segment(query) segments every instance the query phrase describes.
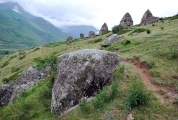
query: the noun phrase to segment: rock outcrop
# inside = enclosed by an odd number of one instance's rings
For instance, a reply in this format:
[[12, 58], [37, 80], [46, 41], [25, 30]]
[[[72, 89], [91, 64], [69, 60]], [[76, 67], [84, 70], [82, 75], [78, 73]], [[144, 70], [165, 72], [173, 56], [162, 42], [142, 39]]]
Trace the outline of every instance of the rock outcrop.
[[0, 106], [2, 106], [12, 103], [16, 97], [17, 97], [22, 93], [26, 91], [31, 88], [39, 82], [40, 82], [40, 80], [47, 77], [48, 75], [48, 71], [52, 68], [48, 67], [44, 68], [44, 69], [39, 71], [32, 67], [30, 67], [30, 68], [26, 70], [22, 73], [21, 74], [14, 83], [10, 84], [2, 85], [0, 85]]
[[120, 25], [124, 27], [131, 26], [133, 26], [133, 21], [131, 15], [128, 13], [126, 13], [123, 17], [121, 21], [120, 20]]
[[107, 33], [108, 33], [108, 27], [106, 23], [104, 23], [101, 28], [99, 34], [99, 35], [103, 35]]
[[72, 40], [73, 40], [73, 37], [72, 36], [68, 36], [67, 40], [66, 38], [67, 41]]
[[88, 38], [94, 38], [95, 36], [95, 32], [94, 31], [90, 31], [88, 35]]
[[84, 38], [84, 34], [80, 33], [80, 38], [83, 39]]
[[94, 96], [94, 93], [101, 89], [106, 85], [111, 83], [113, 79], [113, 73], [116, 66], [122, 61], [120, 57], [115, 53], [100, 50], [92, 49], [85, 49], [87, 50], [83, 50], [70, 53], [64, 54], [60, 56], [61, 61], [62, 62], [58, 63], [57, 70], [57, 74], [54, 83], [52, 91], [51, 112], [54, 113], [62, 114], [63, 113], [72, 107], [78, 104], [81, 98]]
[[105, 39], [105, 41], [103, 43], [103, 47], [109, 46], [110, 45], [114, 43], [123, 38], [123, 35], [112, 34], [112, 35]]
[[147, 10], [144, 14], [141, 20], [140, 26], [141, 25], [145, 25], [157, 22], [159, 21], [159, 18], [158, 17], [154, 17], [150, 11], [151, 10]]

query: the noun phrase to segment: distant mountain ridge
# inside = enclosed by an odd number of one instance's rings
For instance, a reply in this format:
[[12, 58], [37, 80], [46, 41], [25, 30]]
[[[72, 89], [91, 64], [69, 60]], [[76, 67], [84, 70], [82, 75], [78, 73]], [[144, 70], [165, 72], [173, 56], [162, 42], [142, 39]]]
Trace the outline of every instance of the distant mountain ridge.
[[50, 43], [52, 42], [65, 41], [68, 35], [52, 24], [44, 19], [39, 17], [36, 17], [25, 11], [23, 9], [18, 3], [6, 2], [8, 3], [1, 3], [0, 6], [0, 50], [9, 49], [13, 50], [24, 49], [35, 46], [38, 46], [44, 44]]
[[79, 38], [80, 37], [80, 33], [83, 33], [85, 37], [88, 36], [89, 32], [90, 31], [94, 31], [96, 33], [100, 32], [95, 28], [96, 27], [89, 25], [91, 26], [87, 25], [77, 25], [79, 26], [75, 25], [77, 26], [67, 26], [63, 28], [60, 28], [61, 30], [67, 33], [75, 38]]

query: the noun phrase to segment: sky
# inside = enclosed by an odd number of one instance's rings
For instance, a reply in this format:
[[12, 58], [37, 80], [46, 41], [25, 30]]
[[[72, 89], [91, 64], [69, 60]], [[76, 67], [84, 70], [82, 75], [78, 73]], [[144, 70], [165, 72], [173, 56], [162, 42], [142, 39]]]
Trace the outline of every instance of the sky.
[[53, 24], [58, 27], [64, 27], [70, 25], [92, 25], [98, 29], [100, 29], [103, 23], [106, 22], [110, 30], [114, 25], [119, 25], [120, 21], [126, 12], [129, 12], [132, 17], [134, 24], [139, 24], [143, 15], [148, 8], [151, 11], [154, 16], [159, 17], [165, 17], [174, 15], [178, 13], [178, 0], [0, 0], [0, 3], [11, 1], [12, 2], [16, 2], [20, 4], [26, 11], [36, 16], [42, 17], [49, 21]]

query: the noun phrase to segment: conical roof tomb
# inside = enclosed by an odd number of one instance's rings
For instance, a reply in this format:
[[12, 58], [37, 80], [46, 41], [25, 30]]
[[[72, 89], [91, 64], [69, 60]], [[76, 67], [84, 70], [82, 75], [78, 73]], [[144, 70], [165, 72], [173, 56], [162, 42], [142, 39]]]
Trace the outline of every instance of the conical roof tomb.
[[106, 23], [104, 23], [101, 28], [99, 34], [100, 35], [102, 35], [108, 33], [108, 27]]
[[159, 18], [158, 17], [154, 17], [150, 11], [149, 8], [144, 14], [141, 20], [141, 21], [140, 25], [144, 25], [154, 23], [159, 21]]
[[120, 25], [125, 27], [130, 26], [134, 25], [133, 24], [133, 21], [131, 15], [128, 13], [126, 13], [123, 17], [121, 21], [120, 20]]

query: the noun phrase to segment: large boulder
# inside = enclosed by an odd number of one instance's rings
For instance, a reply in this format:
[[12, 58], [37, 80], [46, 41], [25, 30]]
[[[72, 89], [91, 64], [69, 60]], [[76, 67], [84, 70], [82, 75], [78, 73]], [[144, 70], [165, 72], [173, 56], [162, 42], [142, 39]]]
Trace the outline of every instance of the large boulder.
[[88, 38], [94, 38], [95, 36], [95, 32], [93, 31], [89, 31]]
[[123, 17], [121, 21], [120, 20], [120, 25], [124, 27], [133, 26], [133, 21], [131, 15], [128, 13], [126, 13]]
[[78, 104], [81, 98], [94, 96], [95, 92], [99, 91], [98, 90], [104, 88], [102, 87], [111, 83], [113, 79], [113, 73], [116, 66], [121, 62], [121, 58], [115, 53], [100, 50], [92, 49], [85, 49], [87, 50], [83, 50], [70, 53], [64, 54], [60, 57], [61, 62], [58, 63], [57, 70], [57, 74], [54, 83], [52, 91], [51, 112], [54, 113], [62, 114], [63, 113], [72, 107]]
[[157, 22], [159, 21], [159, 18], [158, 17], [154, 17], [150, 11], [151, 10], [147, 10], [144, 14], [141, 20], [140, 26], [141, 25], [145, 25]]
[[105, 47], [110, 45], [114, 43], [123, 38], [123, 35], [113, 34], [112, 35], [105, 39], [104, 43], [103, 41], [103, 46]]
[[103, 35], [107, 33], [108, 33], [108, 27], [106, 23], [104, 23], [101, 28], [99, 34], [99, 35]]
[[40, 80], [47, 77], [48, 76], [48, 72], [51, 68], [52, 67], [47, 67], [42, 70], [39, 71], [32, 67], [29, 68], [22, 73], [21, 74], [17, 79], [17, 80], [14, 81], [14, 83], [7, 85], [0, 85], [0, 106], [2, 106], [12, 103], [16, 97], [18, 97], [21, 93], [25, 92], [31, 88], [35, 85], [40, 82]]

